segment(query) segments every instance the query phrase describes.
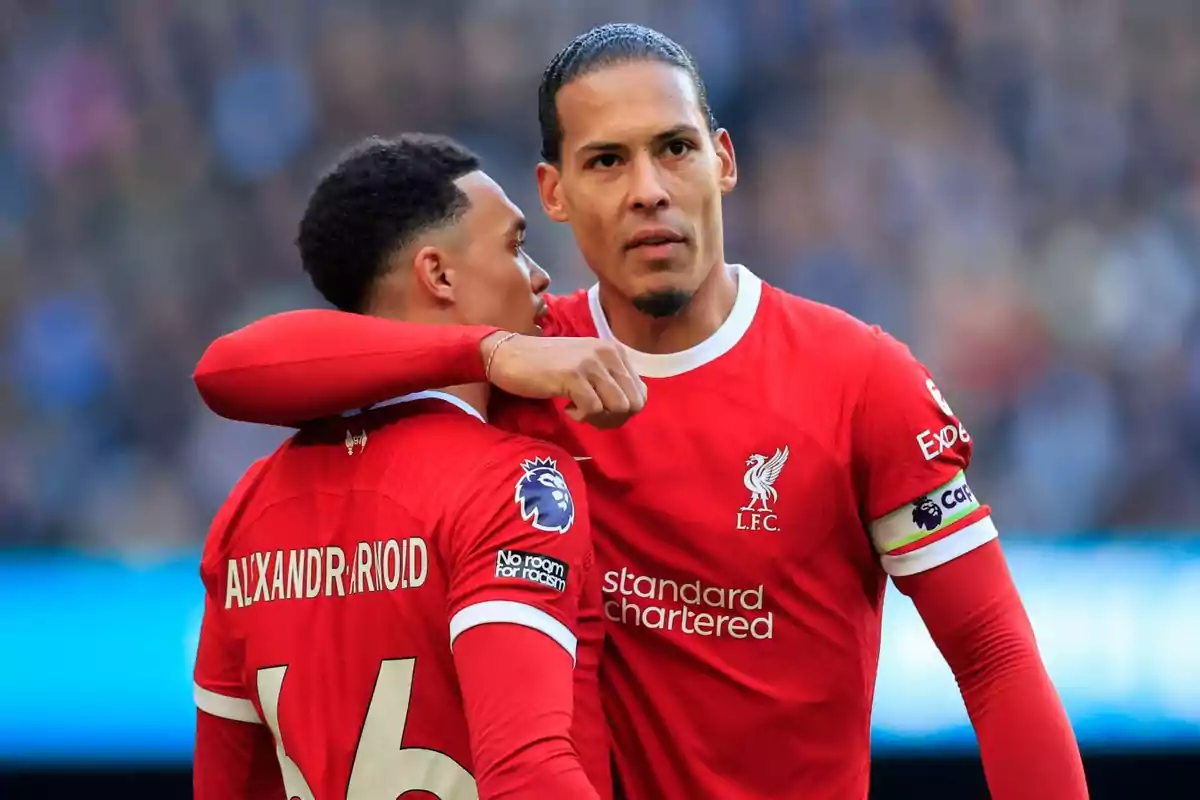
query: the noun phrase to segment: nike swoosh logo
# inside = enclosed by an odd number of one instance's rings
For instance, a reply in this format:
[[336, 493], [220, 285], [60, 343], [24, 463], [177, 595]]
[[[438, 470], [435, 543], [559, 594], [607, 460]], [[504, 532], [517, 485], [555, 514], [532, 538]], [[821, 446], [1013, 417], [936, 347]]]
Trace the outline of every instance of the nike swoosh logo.
[[576, 456], [573, 460], [580, 461], [592, 460], [592, 457], [582, 457]]

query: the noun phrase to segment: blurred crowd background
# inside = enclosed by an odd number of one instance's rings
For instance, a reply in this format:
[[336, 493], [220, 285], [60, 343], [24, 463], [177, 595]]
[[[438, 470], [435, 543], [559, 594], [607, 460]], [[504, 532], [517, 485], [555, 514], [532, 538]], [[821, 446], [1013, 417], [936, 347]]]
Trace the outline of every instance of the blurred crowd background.
[[726, 204], [728, 256], [785, 289], [845, 308], [903, 338], [929, 367], [976, 440], [972, 483], [1013, 536], [1127, 535], [1200, 529], [1200, 182], [1200, 5], [1192, 0], [485, 0], [384, 2], [295, 0], [0, 0], [0, 546], [71, 546], [144, 556], [200, 542], [213, 510], [245, 467], [280, 441], [286, 432], [224, 422], [203, 410], [189, 374], [210, 339], [266, 313], [319, 304], [300, 270], [292, 239], [309, 190], [336, 153], [362, 136], [424, 129], [455, 134], [477, 149], [532, 221], [529, 249], [565, 292], [591, 283], [567, 230], [544, 221], [534, 193], [537, 83], [545, 63], [569, 38], [599, 21], [637, 21], [660, 27], [694, 52], [706, 77], [716, 112], [737, 145], [742, 182]]

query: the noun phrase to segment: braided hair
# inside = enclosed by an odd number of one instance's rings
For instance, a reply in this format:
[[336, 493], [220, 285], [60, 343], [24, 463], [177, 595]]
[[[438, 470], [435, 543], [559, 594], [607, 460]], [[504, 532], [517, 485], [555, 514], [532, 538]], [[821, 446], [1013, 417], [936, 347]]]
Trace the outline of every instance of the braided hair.
[[544, 161], [554, 164], [560, 163], [563, 132], [556, 108], [557, 94], [562, 87], [583, 76], [606, 67], [642, 61], [655, 61], [684, 70], [694, 83], [702, 112], [710, 130], [717, 130], [717, 123], [709, 105], [706, 89], [694, 59], [686, 49], [662, 33], [641, 25], [625, 23], [609, 23], [594, 28], [578, 36], [557, 53], [543, 72], [538, 95], [538, 106], [542, 143], [541, 155]]

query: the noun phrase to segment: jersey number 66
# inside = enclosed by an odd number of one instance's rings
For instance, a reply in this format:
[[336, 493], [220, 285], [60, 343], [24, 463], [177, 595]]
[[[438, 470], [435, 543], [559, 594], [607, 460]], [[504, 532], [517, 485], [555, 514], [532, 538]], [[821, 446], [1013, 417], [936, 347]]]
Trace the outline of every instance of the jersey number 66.
[[[477, 784], [467, 770], [445, 754], [424, 748], [405, 748], [401, 746], [412, 692], [415, 658], [382, 660], [359, 741], [346, 792], [346, 800], [393, 800], [406, 792], [425, 791], [442, 800], [478, 800]], [[315, 800], [315, 796], [298, 766], [286, 753], [278, 722], [278, 705], [288, 666], [284, 665], [259, 669], [257, 673], [257, 687], [265, 721], [274, 736], [285, 789], [290, 800]]]

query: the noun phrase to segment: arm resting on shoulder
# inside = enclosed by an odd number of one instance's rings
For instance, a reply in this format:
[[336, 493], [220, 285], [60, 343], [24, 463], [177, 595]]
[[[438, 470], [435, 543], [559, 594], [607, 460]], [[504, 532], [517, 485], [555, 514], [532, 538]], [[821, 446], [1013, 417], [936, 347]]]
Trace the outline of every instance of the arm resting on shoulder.
[[412, 392], [485, 380], [480, 342], [498, 329], [490, 327], [430, 325], [395, 321], [331, 310], [303, 310], [271, 315], [216, 339], [205, 351], [192, 377], [203, 400], [214, 413], [232, 420], [286, 426], [363, 407]]

